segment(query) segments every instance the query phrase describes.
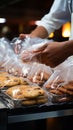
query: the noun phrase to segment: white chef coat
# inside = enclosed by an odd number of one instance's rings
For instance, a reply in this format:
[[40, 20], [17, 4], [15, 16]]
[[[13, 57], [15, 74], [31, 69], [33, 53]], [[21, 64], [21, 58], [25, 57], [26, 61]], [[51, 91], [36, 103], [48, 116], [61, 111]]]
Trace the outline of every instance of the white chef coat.
[[40, 24], [38, 25], [45, 27], [45, 28], [48, 32], [49, 35], [50, 33], [55, 31], [55, 30], [60, 28], [63, 24], [69, 21], [71, 21], [71, 8], [70, 10], [71, 6], [70, 8], [71, 4], [71, 2], [70, 4], [71, 0], [54, 0], [53, 4], [48, 14], [47, 14], [40, 20]]

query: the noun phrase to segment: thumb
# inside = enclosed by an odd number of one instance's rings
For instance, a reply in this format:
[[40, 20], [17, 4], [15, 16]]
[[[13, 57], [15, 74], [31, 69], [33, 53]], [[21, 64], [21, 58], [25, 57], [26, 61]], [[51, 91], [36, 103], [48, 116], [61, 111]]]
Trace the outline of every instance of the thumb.
[[33, 53], [37, 53], [45, 50], [47, 46], [47, 44], [44, 45], [39, 47], [34, 50], [33, 49]]

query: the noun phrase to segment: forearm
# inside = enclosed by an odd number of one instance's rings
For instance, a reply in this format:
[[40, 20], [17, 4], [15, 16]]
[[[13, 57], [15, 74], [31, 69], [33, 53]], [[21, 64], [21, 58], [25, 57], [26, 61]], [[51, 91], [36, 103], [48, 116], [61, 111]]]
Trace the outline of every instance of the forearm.
[[47, 38], [48, 37], [48, 33], [46, 29], [42, 26], [38, 26], [37, 28], [30, 33], [30, 37], [34, 37]]
[[73, 40], [69, 40], [71, 41], [66, 41], [65, 44], [64, 48], [66, 53], [67, 53], [68, 57], [69, 56], [73, 55]]

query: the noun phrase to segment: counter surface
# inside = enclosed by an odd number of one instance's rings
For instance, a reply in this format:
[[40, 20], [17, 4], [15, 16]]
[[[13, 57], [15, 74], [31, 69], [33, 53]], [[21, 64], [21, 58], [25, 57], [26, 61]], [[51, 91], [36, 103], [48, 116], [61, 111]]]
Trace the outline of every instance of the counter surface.
[[36, 105], [27, 107], [21, 106], [23, 107], [13, 108], [8, 108], [0, 99], [0, 129], [2, 130], [6, 130], [7, 124], [14, 123], [22, 122], [27, 121], [37, 120], [41, 119], [45, 119], [49, 118], [56, 117], [68, 116], [73, 115], [73, 102], [69, 103], [58, 103], [60, 104], [56, 103], [54, 104], [50, 102], [48, 104], [40, 105]]
[[4, 110], [5, 112], [6, 110], [7, 115], [8, 123], [20, 122], [24, 121], [28, 121], [40, 119], [44, 119], [54, 117], [59, 117], [64, 116], [73, 115], [73, 102], [65, 103], [53, 103], [49, 102], [48, 104], [40, 105], [35, 105], [26, 107], [22, 106], [17, 108], [9, 108], [6, 106], [5, 108], [5, 106], [1, 100], [0, 101], [0, 112]]

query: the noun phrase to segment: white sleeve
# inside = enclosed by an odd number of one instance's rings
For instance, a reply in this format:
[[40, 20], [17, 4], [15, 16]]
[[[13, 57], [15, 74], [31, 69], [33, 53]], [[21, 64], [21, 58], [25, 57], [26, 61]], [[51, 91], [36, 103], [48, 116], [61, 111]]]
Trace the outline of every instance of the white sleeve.
[[70, 13], [68, 6], [68, 0], [55, 0], [48, 14], [45, 15], [40, 21], [39, 27], [40, 26], [46, 27], [45, 28], [48, 32], [49, 35], [51, 32], [55, 32], [53, 31], [61, 27], [62, 25], [63, 24], [68, 21], [70, 21], [70, 16], [71, 18]]

